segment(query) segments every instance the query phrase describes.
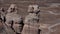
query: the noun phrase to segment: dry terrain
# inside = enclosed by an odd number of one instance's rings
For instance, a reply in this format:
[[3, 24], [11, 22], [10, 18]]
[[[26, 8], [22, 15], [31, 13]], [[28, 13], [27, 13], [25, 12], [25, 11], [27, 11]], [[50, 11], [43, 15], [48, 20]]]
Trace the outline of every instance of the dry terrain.
[[[42, 24], [41, 27], [39, 27], [43, 29], [42, 30], [41, 33], [42, 34], [60, 34], [60, 0], [0, 0], [0, 8], [3, 7], [7, 10], [11, 3], [12, 4], [13, 3], [17, 5], [18, 9], [18, 14], [24, 17], [29, 14], [28, 13], [28, 11], [27, 13], [28, 7], [29, 5], [36, 4], [40, 6], [40, 12], [41, 10], [40, 15], [40, 22], [38, 23]], [[47, 28], [42, 28], [42, 27], [42, 26], [45, 27]], [[48, 29], [49, 27], [50, 29], [51, 30]]]

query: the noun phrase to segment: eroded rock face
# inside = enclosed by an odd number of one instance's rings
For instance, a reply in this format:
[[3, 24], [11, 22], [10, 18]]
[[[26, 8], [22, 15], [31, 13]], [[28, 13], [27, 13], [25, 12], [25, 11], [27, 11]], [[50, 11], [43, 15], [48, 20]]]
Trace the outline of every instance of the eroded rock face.
[[39, 7], [38, 5], [29, 5], [28, 12], [30, 13], [34, 12], [32, 13], [37, 13], [38, 12], [39, 13], [40, 12]]
[[7, 11], [9, 13], [17, 13], [17, 8], [16, 4], [11, 4]]
[[29, 15], [27, 15], [25, 19], [25, 23], [37, 23], [39, 19], [37, 15], [34, 13], [29, 13]]
[[20, 24], [22, 20], [22, 17], [21, 16], [17, 14], [17, 10], [15, 9], [17, 9], [15, 5], [16, 4], [12, 4], [8, 10], [8, 12], [6, 16], [6, 23], [10, 28], [11, 24], [10, 22], [13, 21], [13, 26], [12, 26], [15, 31], [15, 32], [20, 33], [21, 28], [20, 30], [21, 27], [19, 27], [23, 25]]
[[16, 34], [14, 32], [11, 28], [6, 25], [2, 19], [1, 17], [0, 19], [0, 34]]
[[5, 23], [5, 17], [7, 12], [6, 12], [4, 8], [1, 8], [0, 11], [0, 18], [2, 18]]
[[[38, 5], [29, 5], [28, 12], [30, 13], [25, 17], [25, 23], [28, 23], [30, 21], [30, 23], [33, 23], [33, 22], [35, 23], [36, 22], [37, 23], [39, 18], [38, 16], [38, 14], [40, 10], [38, 10], [39, 9], [39, 6]], [[38, 12], [38, 13], [37, 13]], [[36, 13], [37, 13], [37, 14]]]
[[37, 16], [34, 14], [30, 14], [27, 16], [26, 17], [24, 24], [25, 24], [23, 28], [23, 32], [22, 30], [23, 33], [21, 34], [29, 34], [27, 33], [32, 34], [38, 34], [38, 30], [39, 26], [38, 21], [39, 20]]
[[[29, 6], [30, 9], [29, 10], [28, 12], [30, 13], [25, 17], [25, 21], [24, 21], [24, 28], [23, 28], [22, 34], [38, 34], [38, 28], [39, 28], [39, 25], [38, 22], [39, 22], [39, 18], [38, 15], [36, 13], [37, 12], [37, 8], [38, 6], [35, 5]], [[35, 10], [36, 12], [34, 12]], [[36, 7], [35, 6], [36, 6]], [[32, 8], [33, 7], [33, 8]], [[33, 10], [32, 9], [33, 9]], [[30, 11], [31, 10], [31, 11]], [[30, 12], [29, 11], [30, 11]], [[32, 11], [32, 12], [31, 11]]]

